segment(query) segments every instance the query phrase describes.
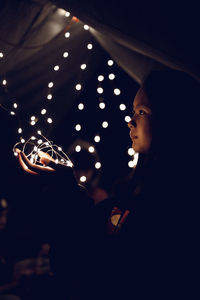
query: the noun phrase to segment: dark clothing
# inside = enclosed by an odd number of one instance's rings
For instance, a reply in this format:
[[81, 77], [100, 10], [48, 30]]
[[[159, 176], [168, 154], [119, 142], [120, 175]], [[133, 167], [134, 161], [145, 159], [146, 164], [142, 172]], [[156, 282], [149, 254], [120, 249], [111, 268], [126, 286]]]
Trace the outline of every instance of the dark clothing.
[[[110, 299], [178, 299], [189, 292], [191, 297], [191, 291], [188, 279], [187, 259], [188, 239], [186, 228], [190, 221], [185, 218], [185, 200], [184, 193], [176, 179], [175, 172], [170, 178], [170, 186], [167, 168], [165, 175], [159, 165], [154, 165], [154, 173], [150, 172], [151, 168], [145, 167], [145, 174], [142, 170], [137, 172], [137, 187], [134, 179], [125, 190], [114, 198], [107, 199], [95, 206], [84, 190], [72, 185], [65, 200], [65, 205], [60, 206], [58, 221], [51, 231], [51, 260], [56, 282], [56, 293], [74, 299]], [[118, 228], [114, 225], [120, 214], [124, 221]], [[63, 199], [61, 193], [58, 199]]]

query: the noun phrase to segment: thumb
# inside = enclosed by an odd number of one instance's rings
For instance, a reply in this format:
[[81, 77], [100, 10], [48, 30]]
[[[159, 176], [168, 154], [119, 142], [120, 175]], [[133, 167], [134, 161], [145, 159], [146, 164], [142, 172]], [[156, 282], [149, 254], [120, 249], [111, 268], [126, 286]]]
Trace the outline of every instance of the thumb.
[[40, 161], [43, 165], [48, 166], [50, 162], [51, 161], [47, 158], [44, 157], [40, 158]]

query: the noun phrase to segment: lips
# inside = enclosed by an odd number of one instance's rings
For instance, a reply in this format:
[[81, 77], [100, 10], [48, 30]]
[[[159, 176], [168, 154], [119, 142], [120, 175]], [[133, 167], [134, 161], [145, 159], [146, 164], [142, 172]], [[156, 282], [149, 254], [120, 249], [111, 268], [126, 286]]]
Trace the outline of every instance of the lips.
[[130, 138], [133, 140], [139, 138], [130, 132]]

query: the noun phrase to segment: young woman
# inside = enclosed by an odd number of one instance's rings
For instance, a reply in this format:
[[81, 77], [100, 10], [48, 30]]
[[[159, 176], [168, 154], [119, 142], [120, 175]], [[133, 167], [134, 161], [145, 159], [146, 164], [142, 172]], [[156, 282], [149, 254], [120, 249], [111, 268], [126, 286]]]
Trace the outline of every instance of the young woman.
[[[189, 266], [188, 251], [192, 246], [195, 224], [195, 207], [197, 196], [195, 192], [195, 168], [197, 161], [196, 151], [197, 147], [198, 114], [197, 105], [200, 98], [199, 84], [187, 74], [177, 71], [154, 71], [147, 76], [137, 93], [133, 102], [133, 115], [129, 125], [133, 149], [139, 153], [139, 161], [133, 177], [124, 191], [114, 198], [109, 198], [94, 207], [92, 202], [84, 191], [77, 184], [70, 169], [45, 158], [40, 158], [45, 167], [33, 165], [22, 152], [18, 151], [20, 164], [26, 172], [43, 175], [47, 180], [51, 181], [51, 191], [48, 197], [54, 204], [56, 198], [58, 209], [52, 209], [57, 221], [55, 227], [51, 227], [52, 233], [51, 247], [52, 251], [52, 264], [57, 282], [57, 293], [77, 299], [145, 299], [153, 297], [155, 299], [178, 298], [189, 291], [191, 296], [191, 288], [187, 289], [189, 282]], [[68, 191], [64, 188], [68, 181]]]

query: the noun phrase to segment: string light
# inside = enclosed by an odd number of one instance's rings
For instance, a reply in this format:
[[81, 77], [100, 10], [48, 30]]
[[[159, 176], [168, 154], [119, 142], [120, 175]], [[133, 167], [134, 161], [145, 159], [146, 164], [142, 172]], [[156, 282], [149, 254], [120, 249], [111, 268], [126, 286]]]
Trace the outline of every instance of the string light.
[[96, 143], [100, 142], [100, 136], [96, 135], [94, 138], [94, 140]]
[[93, 47], [93, 46], [90, 42], [87, 46], [87, 47], [90, 51]]
[[105, 120], [102, 124], [103, 129], [104, 128], [107, 128], [108, 126], [108, 122], [106, 121]]
[[102, 87], [98, 87], [97, 90], [98, 93], [101, 94], [103, 93], [103, 88]]
[[18, 128], [18, 132], [19, 134], [22, 133], [22, 128]]
[[53, 121], [52, 118], [47, 118], [47, 122], [50, 123], [54, 122]]
[[99, 105], [100, 109], [104, 109], [105, 107], [105, 103], [104, 102], [100, 102]]
[[15, 112], [11, 111], [10, 112], [11, 115], [15, 115]]
[[79, 145], [78, 144], [75, 148], [76, 153], [77, 152], [80, 152], [81, 150], [81, 146]]
[[134, 159], [128, 162], [128, 165], [131, 169], [132, 168], [136, 167], [138, 161], [139, 155], [140, 154], [136, 153], [134, 155]]
[[4, 55], [1, 51], [0, 54], [0, 58], [3, 58]]
[[67, 53], [69, 52], [64, 52], [63, 55], [64, 58], [67, 58], [69, 54]]
[[116, 95], [120, 95], [121, 91], [117, 88], [114, 89], [114, 94]]
[[126, 109], [126, 105], [124, 104], [120, 104], [119, 107], [121, 111], [127, 110]]
[[75, 127], [76, 131], [80, 131], [81, 129], [81, 125], [79, 124], [78, 123]]
[[110, 80], [114, 80], [115, 76], [112, 72], [111, 75], [110, 73], [108, 77]]
[[89, 26], [85, 24], [84, 26], [83, 26], [85, 30], [89, 30]]
[[79, 67], [83, 70], [86, 69], [87, 65], [85, 64], [83, 64]]
[[53, 94], [48, 94], [47, 97], [48, 100], [51, 100], [53, 96], [51, 95]]
[[49, 82], [48, 85], [49, 88], [51, 88], [55, 85], [54, 84], [53, 82]]
[[89, 152], [92, 153], [95, 151], [94, 147], [92, 146], [91, 145], [88, 149]]
[[79, 103], [78, 105], [78, 109], [81, 110], [85, 109], [84, 108], [84, 104], [83, 103]]
[[65, 17], [69, 17], [70, 16], [70, 12], [66, 11], [65, 13]]
[[135, 152], [133, 148], [129, 148], [128, 150], [128, 154], [131, 156], [132, 156], [136, 153]]
[[[40, 159], [40, 158], [45, 157], [51, 160], [52, 159], [57, 163], [70, 167], [73, 167], [73, 164], [67, 155], [63, 152], [61, 147], [54, 144], [41, 134], [41, 131], [38, 131], [39, 136], [40, 135], [39, 139], [34, 137], [29, 138], [25, 143], [25, 139], [21, 139], [21, 142], [16, 143], [13, 148], [13, 152], [16, 157], [18, 155], [15, 148], [21, 148], [21, 151], [23, 151], [27, 157], [33, 164], [42, 166]], [[49, 167], [46, 167], [43, 165], [44, 169]], [[43, 141], [41, 138], [42, 135]]]
[[100, 81], [100, 82], [104, 80], [104, 76], [103, 75], [99, 75], [98, 77], [98, 81]]
[[46, 112], [46, 109], [42, 109], [41, 112], [42, 115], [46, 114], [47, 110]]
[[108, 62], [107, 62], [109, 66], [112, 66], [114, 64], [113, 60], [108, 60]]
[[125, 116], [125, 120], [127, 123], [131, 121], [131, 117], [129, 116]]
[[66, 32], [65, 34], [65, 38], [69, 38], [70, 36], [70, 32]]
[[96, 162], [95, 164], [95, 168], [98, 169], [102, 168], [101, 167], [101, 163], [100, 162]]
[[86, 176], [81, 176], [80, 178], [80, 182], [86, 182], [87, 179]]
[[3, 85], [6, 85], [7, 83], [8, 82], [4, 79], [2, 82]]
[[81, 90], [82, 87], [81, 84], [78, 84], [75, 86], [76, 90]]
[[54, 70], [57, 71], [59, 70], [59, 65], [55, 65], [57, 66], [54, 66]]
[[13, 106], [15, 108], [19, 107], [18, 106], [17, 103], [14, 103]]

